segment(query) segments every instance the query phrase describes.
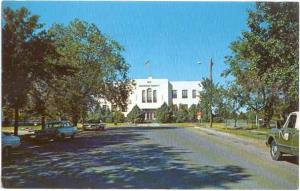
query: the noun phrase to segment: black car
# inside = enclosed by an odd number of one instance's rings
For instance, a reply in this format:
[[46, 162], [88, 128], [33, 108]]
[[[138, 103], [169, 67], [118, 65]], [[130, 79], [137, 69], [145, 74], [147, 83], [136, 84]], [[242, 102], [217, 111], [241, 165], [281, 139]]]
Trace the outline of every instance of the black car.
[[104, 122], [103, 124], [101, 120], [89, 120], [83, 123], [83, 130], [104, 130], [105, 126]]

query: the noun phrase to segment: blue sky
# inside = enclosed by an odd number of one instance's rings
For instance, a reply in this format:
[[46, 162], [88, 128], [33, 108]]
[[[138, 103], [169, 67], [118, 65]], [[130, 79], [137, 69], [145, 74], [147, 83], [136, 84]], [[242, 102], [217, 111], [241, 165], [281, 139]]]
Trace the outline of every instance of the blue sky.
[[[10, 7], [14, 9], [24, 6], [28, 8], [32, 14], [36, 14], [40, 15], [40, 22], [45, 24], [46, 29], [54, 23], [58, 23], [67, 24], [71, 21], [76, 18], [92, 23], [95, 23], [104, 34], [116, 40], [125, 47], [123, 54], [127, 62], [131, 66], [129, 73], [130, 78], [146, 78], [150, 72], [154, 78], [166, 78], [170, 80], [199, 80], [204, 77], [208, 77], [208, 62], [210, 57], [213, 57], [214, 64], [213, 73], [214, 81], [224, 84], [226, 80], [219, 76], [225, 68], [224, 57], [231, 54], [229, 47], [230, 43], [238, 38], [241, 34], [241, 30], [247, 30], [246, 19], [247, 21], [247, 11], [254, 8], [253, 2], [169, 2], [86, 2], [88, 1], [81, 2], [77, 1], [73, 2], [33, 2], [18, 1], [12, 2], [6, 1], [2, 3], [2, 7]], [[150, 65], [147, 69], [144, 64], [148, 60], [150, 60]], [[196, 63], [201, 60], [201, 65]]]

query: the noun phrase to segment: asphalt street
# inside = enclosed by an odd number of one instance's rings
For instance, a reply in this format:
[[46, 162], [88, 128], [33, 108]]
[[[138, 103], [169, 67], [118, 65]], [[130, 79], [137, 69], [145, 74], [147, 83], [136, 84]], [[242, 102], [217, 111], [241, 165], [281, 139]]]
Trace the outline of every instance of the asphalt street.
[[262, 142], [241, 139], [212, 132], [191, 128], [161, 127], [123, 127], [94, 132], [80, 132], [76, 138], [57, 142], [43, 143], [26, 143], [9, 158], [2, 159], [2, 185], [7, 188], [97, 188], [101, 189], [112, 188], [183, 189], [297, 189], [299, 184], [298, 175], [299, 166], [295, 157], [287, 157], [282, 161], [274, 161], [270, 158], [268, 148], [264, 146]]

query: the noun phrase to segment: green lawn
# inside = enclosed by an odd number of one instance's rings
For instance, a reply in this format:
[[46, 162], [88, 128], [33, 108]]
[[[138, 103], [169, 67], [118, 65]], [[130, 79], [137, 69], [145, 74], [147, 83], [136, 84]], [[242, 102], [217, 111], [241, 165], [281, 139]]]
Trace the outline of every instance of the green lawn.
[[[269, 130], [270, 129], [262, 128], [255, 128], [239, 129], [235, 129], [226, 127], [224, 123], [213, 123], [213, 127], [212, 128], [219, 131], [228, 133], [233, 134], [239, 136], [248, 137], [256, 139], [263, 140], [266, 138], [266, 135]], [[209, 124], [208, 123], [204, 123], [202, 126], [202, 127], [209, 128]]]

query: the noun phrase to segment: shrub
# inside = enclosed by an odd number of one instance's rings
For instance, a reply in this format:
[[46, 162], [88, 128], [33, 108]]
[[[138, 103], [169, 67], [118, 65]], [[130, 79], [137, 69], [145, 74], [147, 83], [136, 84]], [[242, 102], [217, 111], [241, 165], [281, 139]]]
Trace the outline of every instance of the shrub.
[[160, 123], [165, 123], [173, 121], [172, 120], [172, 109], [165, 103], [163, 103], [161, 107], [157, 109], [155, 114], [157, 121], [162, 122]]
[[197, 112], [201, 111], [200, 110], [200, 109], [199, 105], [193, 104], [192, 104], [189, 109], [188, 112], [188, 120], [191, 122], [196, 122], [198, 121], [197, 116]]
[[116, 123], [123, 123], [125, 121], [125, 117], [123, 113], [119, 111], [117, 111], [113, 113], [113, 121]]
[[128, 112], [127, 119], [128, 121], [134, 123], [140, 123], [144, 122], [145, 116], [144, 112], [136, 105], [135, 105], [129, 113]]
[[175, 114], [175, 116], [176, 122], [180, 123], [183, 122], [187, 122], [189, 118], [189, 115], [188, 110], [186, 106], [182, 104], [180, 104], [179, 107], [178, 111]]

